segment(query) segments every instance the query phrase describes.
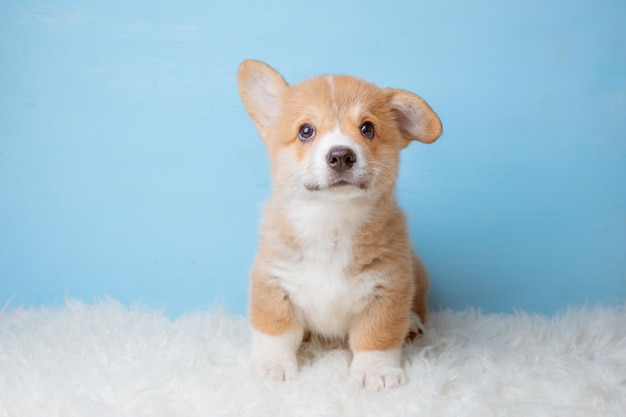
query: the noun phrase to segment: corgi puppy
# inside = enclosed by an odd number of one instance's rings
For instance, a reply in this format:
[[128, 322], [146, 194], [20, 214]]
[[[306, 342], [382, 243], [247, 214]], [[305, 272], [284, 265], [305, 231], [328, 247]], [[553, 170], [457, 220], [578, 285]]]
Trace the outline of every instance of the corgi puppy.
[[324, 338], [347, 340], [353, 353], [351, 375], [365, 387], [378, 390], [397, 387], [408, 382], [402, 366], [402, 348], [404, 340], [420, 334], [427, 317], [427, 295], [429, 284], [426, 270], [410, 245], [405, 216], [397, 204], [394, 191], [398, 170], [400, 151], [413, 141], [432, 143], [442, 134], [442, 125], [437, 115], [422, 98], [407, 91], [383, 88], [350, 76], [322, 76], [309, 79], [297, 85], [288, 85], [279, 73], [263, 62], [248, 59], [239, 66], [238, 79], [240, 96], [266, 147], [270, 160], [272, 192], [264, 208], [257, 256], [251, 270], [249, 318], [253, 327], [252, 358], [255, 371], [274, 380], [291, 380], [298, 372], [297, 352], [305, 336], [311, 334]]

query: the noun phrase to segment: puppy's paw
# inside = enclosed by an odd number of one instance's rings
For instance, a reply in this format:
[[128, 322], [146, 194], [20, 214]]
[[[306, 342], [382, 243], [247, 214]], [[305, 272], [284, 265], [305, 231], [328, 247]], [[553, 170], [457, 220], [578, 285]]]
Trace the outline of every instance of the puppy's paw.
[[254, 371], [260, 376], [276, 381], [287, 381], [295, 379], [298, 372], [297, 366], [294, 364], [285, 364], [274, 362], [257, 362], [253, 364]]
[[409, 329], [406, 336], [405, 341], [407, 342], [411, 342], [422, 337], [425, 332], [425, 327], [422, 322], [419, 316], [412, 312], [410, 318]]
[[302, 331], [299, 330], [276, 336], [267, 335], [257, 331], [253, 331], [252, 346], [252, 365], [255, 372], [259, 375], [277, 381], [285, 381], [294, 379], [298, 372], [298, 360], [296, 354], [302, 339]]
[[355, 353], [351, 369], [352, 377], [363, 386], [368, 389], [380, 391], [386, 389], [393, 389], [408, 383], [408, 379], [401, 365], [401, 349], [396, 349], [389, 351], [380, 351], [358, 352]]
[[353, 377], [364, 387], [368, 389], [379, 391], [386, 389], [394, 389], [399, 387], [408, 383], [408, 379], [405, 372], [402, 368], [386, 367], [382, 368], [356, 371], [352, 372]]

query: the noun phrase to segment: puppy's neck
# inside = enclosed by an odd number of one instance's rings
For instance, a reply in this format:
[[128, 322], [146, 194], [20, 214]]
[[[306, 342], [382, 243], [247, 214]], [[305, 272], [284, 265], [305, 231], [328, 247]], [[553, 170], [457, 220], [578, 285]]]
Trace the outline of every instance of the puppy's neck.
[[321, 241], [330, 241], [340, 239], [350, 239], [375, 218], [379, 222], [383, 214], [389, 212], [388, 208], [396, 205], [393, 195], [389, 195], [376, 199], [369, 197], [358, 197], [345, 199], [339, 198], [300, 198], [282, 201], [281, 208], [284, 218], [296, 239], [303, 243]]

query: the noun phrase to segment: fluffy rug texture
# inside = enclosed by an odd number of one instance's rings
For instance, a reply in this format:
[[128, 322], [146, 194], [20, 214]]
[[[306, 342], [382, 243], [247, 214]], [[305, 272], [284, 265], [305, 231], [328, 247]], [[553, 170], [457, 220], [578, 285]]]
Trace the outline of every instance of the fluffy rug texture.
[[70, 300], [62, 308], [8, 309], [0, 313], [0, 416], [168, 416], [562, 416], [626, 416], [626, 308], [574, 309], [554, 317], [522, 314], [496, 315], [472, 311], [433, 313], [425, 337], [405, 349], [405, 364], [410, 384], [391, 391], [375, 392], [362, 389], [349, 375], [350, 352], [340, 347], [325, 347], [314, 341], [300, 349], [301, 371], [296, 381], [281, 383], [264, 380], [252, 373], [249, 361], [250, 328], [245, 318], [230, 316], [218, 310], [192, 313], [173, 321], [160, 312], [139, 307], [129, 309], [110, 299], [93, 306]]

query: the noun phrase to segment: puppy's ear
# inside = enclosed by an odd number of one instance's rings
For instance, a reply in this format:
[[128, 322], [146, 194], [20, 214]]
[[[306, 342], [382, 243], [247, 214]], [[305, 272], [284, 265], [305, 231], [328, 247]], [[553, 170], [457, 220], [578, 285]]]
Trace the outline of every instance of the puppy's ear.
[[238, 86], [240, 95], [246, 109], [250, 115], [262, 136], [265, 131], [275, 120], [279, 113], [280, 97], [287, 87], [287, 83], [279, 73], [268, 65], [262, 62], [254, 60], [247, 60], [241, 63], [238, 73]]
[[390, 107], [395, 121], [407, 143], [412, 140], [416, 140], [425, 143], [432, 143], [442, 134], [442, 125], [438, 116], [422, 98], [408, 91], [400, 90], [387, 89], [390, 95]]

